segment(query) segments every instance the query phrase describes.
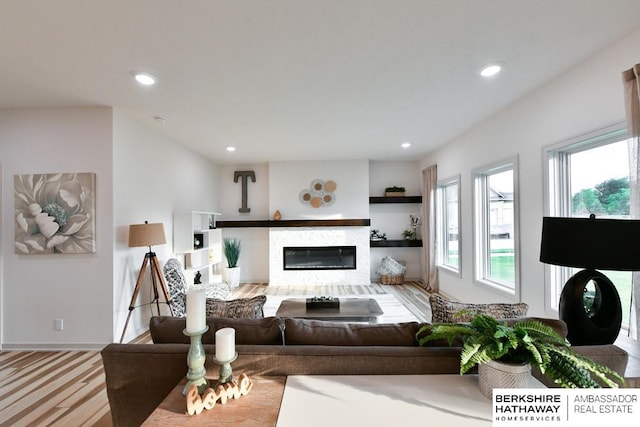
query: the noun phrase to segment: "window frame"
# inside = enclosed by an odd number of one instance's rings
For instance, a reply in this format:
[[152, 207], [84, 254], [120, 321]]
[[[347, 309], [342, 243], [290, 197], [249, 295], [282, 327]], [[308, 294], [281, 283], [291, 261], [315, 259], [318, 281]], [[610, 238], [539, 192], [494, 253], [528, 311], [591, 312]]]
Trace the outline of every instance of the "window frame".
[[[461, 175], [459, 174], [437, 182], [437, 200], [436, 204], [437, 212], [437, 252], [436, 259], [438, 268], [450, 272], [458, 277], [462, 277], [462, 249], [461, 206]], [[457, 224], [458, 236], [457, 240], [458, 244], [458, 267], [445, 263], [446, 257], [445, 255], [449, 249], [448, 240], [449, 221], [448, 210], [447, 188], [454, 184], [457, 185]]]
[[[628, 139], [628, 134], [625, 122], [616, 122], [616, 123], [573, 137], [543, 148], [542, 153], [543, 175], [543, 210], [544, 216], [557, 216], [566, 217], [571, 215], [571, 198], [570, 179], [571, 173], [569, 161], [569, 155], [619, 142], [623, 139]], [[558, 308], [561, 290], [572, 275], [571, 268], [546, 264], [544, 264], [544, 301], [546, 311], [558, 313]]]
[[[520, 265], [519, 198], [519, 160], [517, 155], [476, 169], [472, 170], [473, 206], [472, 214], [473, 234], [473, 259], [474, 283], [506, 295], [515, 301], [520, 301], [521, 294]], [[491, 238], [489, 221], [490, 217], [490, 190], [488, 184], [488, 178], [493, 175], [507, 171], [512, 169], [513, 179], [513, 222], [514, 280], [513, 284], [488, 277], [490, 272], [490, 249], [489, 245]]]

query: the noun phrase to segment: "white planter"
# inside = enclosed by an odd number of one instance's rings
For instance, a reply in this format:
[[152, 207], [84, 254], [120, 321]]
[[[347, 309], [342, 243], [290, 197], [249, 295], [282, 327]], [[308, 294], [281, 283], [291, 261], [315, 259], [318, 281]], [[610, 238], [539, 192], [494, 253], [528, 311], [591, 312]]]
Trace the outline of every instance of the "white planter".
[[478, 367], [479, 386], [482, 392], [487, 398], [492, 399], [493, 388], [525, 388], [529, 386], [531, 378], [531, 368], [530, 364], [515, 364], [492, 361], [485, 364], [480, 364]]
[[228, 283], [231, 289], [239, 287], [240, 277], [240, 268], [241, 267], [237, 266], [232, 268], [224, 267], [222, 271], [224, 281]]

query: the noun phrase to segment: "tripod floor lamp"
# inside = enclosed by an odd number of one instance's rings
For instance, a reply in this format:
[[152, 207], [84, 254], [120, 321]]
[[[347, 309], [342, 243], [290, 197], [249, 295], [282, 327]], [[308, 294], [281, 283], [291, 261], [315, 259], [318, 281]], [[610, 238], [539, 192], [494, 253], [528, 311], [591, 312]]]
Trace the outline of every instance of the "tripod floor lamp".
[[559, 300], [559, 316], [567, 325], [567, 339], [574, 345], [587, 345], [610, 344], [616, 340], [621, 329], [622, 309], [618, 291], [610, 279], [597, 270], [632, 271], [640, 271], [640, 220], [622, 219], [596, 219], [594, 214], [587, 218], [557, 217], [544, 217], [543, 222], [540, 261], [549, 264], [579, 268], [583, 269], [571, 277], [564, 286]]
[[167, 289], [156, 254], [151, 250], [151, 246], [165, 244], [166, 240], [163, 225], [162, 223], [149, 224], [146, 220], [144, 224], [138, 224], [130, 225], [129, 232], [129, 247], [148, 247], [149, 249], [145, 255], [128, 309], [129, 310], [120, 341], [122, 343], [132, 312], [136, 308], [135, 303], [141, 288], [147, 269], [147, 265], [150, 265], [153, 299], [149, 304], [156, 303], [159, 316], [160, 312], [160, 305], [158, 285], [167, 304], [169, 304], [169, 298]]

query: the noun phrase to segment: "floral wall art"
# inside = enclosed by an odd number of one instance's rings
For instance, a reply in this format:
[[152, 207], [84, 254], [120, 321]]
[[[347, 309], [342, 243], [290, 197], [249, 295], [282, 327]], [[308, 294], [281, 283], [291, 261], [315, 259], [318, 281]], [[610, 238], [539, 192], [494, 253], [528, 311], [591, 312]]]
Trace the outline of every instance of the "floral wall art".
[[78, 254], [95, 252], [95, 182], [96, 178], [94, 173], [57, 173], [53, 174], [14, 175], [15, 225], [15, 254]]

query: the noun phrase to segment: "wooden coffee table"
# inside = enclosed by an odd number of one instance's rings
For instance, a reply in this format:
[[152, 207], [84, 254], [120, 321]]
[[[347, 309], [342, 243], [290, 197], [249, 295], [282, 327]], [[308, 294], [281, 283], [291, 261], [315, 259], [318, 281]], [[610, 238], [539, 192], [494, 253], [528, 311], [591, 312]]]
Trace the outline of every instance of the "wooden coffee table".
[[276, 317], [285, 317], [335, 321], [368, 322], [373, 323], [377, 322], [378, 317], [384, 314], [376, 300], [371, 298], [339, 298], [340, 303], [338, 308], [319, 308], [307, 309], [306, 299], [302, 298], [283, 299], [276, 313]]

